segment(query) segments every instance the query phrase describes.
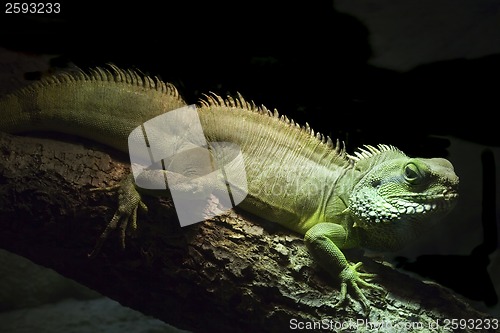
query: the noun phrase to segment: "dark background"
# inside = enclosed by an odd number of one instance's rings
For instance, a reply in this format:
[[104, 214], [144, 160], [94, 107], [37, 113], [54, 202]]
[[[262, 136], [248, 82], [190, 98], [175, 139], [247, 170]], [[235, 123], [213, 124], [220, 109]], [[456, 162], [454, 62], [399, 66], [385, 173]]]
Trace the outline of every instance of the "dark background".
[[[451, 226], [440, 230], [431, 243], [423, 243], [415, 253], [431, 253], [430, 257], [420, 256], [417, 261], [409, 262], [406, 253], [396, 261], [403, 267], [439, 281], [472, 299], [492, 307], [498, 304], [492, 276], [500, 277], [499, 259], [493, 269], [490, 254], [498, 255], [496, 182], [500, 140], [497, 116], [500, 105], [500, 55], [497, 46], [500, 40], [500, 6], [493, 1], [484, 1], [479, 8], [476, 1], [419, 1], [407, 1], [408, 9], [403, 8], [400, 1], [360, 1], [360, 11], [343, 1], [315, 1], [284, 4], [258, 0], [238, 3], [180, 1], [175, 3], [146, 1], [111, 4], [100, 2], [61, 2], [61, 14], [45, 15], [4, 14], [4, 7], [0, 18], [0, 47], [24, 53], [51, 54], [53, 67], [64, 67], [70, 64], [83, 68], [112, 63], [124, 68], [136, 68], [175, 84], [188, 103], [194, 103], [205, 93], [212, 91], [224, 95], [239, 92], [246, 98], [278, 110], [302, 124], [307, 121], [316, 131], [345, 141], [349, 152], [363, 144], [391, 143], [412, 156], [451, 158], [461, 179], [463, 198]], [[436, 242], [451, 244], [443, 250], [433, 246]], [[35, 79], [44, 73], [27, 73], [27, 79]], [[375, 41], [385, 40], [385, 48], [373, 45]], [[339, 12], [336, 5], [352, 11]], [[471, 49], [478, 51], [474, 57], [469, 56]]]
[[[500, 104], [498, 97], [500, 63], [498, 54], [471, 59], [459, 58], [424, 64], [405, 72], [401, 72], [369, 65], [369, 59], [381, 51], [372, 49], [368, 27], [356, 17], [336, 11], [331, 1], [318, 1], [281, 4], [258, 0], [249, 2], [227, 3], [218, 1], [140, 2], [113, 4], [98, 2], [62, 2], [62, 13], [49, 15], [25, 14], [1, 14], [0, 44], [24, 52], [46, 53], [60, 55], [58, 66], [70, 61], [83, 68], [112, 62], [123, 67], [134, 67], [176, 83], [188, 102], [195, 103], [202, 92], [215, 91], [221, 94], [241, 92], [245, 97], [292, 116], [301, 123], [308, 122], [314, 129], [346, 141], [351, 149], [362, 143], [390, 142], [406, 151], [435, 156], [436, 144], [426, 145], [426, 134], [454, 135], [485, 144], [499, 145], [494, 115]], [[442, 19], [446, 23], [447, 15], [444, 11]], [[447, 36], [451, 40], [461, 36]], [[396, 47], [400, 40], [390, 44]]]

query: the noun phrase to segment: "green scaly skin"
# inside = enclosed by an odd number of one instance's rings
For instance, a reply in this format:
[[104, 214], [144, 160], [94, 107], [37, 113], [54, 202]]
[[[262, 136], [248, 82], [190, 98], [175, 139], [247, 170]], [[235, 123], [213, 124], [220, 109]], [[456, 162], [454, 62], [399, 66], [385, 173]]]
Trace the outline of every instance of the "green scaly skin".
[[[216, 95], [209, 95], [198, 104], [197, 109], [207, 142], [231, 142], [237, 144], [242, 152], [244, 167], [236, 165], [233, 171], [245, 170], [248, 184], [248, 195], [239, 207], [303, 235], [308, 248], [313, 256], [324, 269], [341, 281], [340, 305], [345, 300], [349, 289], [355, 293], [367, 310], [370, 304], [359, 287], [382, 288], [368, 282], [373, 274], [358, 272], [361, 263], [351, 265], [340, 249], [360, 246], [371, 249], [392, 250], [399, 248], [449, 212], [457, 198], [458, 179], [450, 162], [440, 158], [429, 159], [411, 158], [392, 146], [383, 145], [362, 147], [353, 155], [348, 155], [341, 146], [306, 126], [299, 126], [292, 120], [246, 101], [241, 97], [223, 99]], [[132, 130], [146, 121], [171, 110], [182, 107], [185, 103], [171, 84], [110, 65], [109, 69], [98, 68], [86, 73], [82, 71], [50, 77], [0, 99], [0, 111], [3, 115], [0, 130], [13, 133], [35, 130], [55, 131], [81, 136], [127, 152], [128, 135]], [[125, 230], [136, 226], [138, 208], [147, 209], [141, 200], [142, 195], [167, 195], [166, 191], [147, 191], [135, 186], [132, 177], [128, 177], [119, 184], [106, 190], [118, 188], [118, 208], [91, 255], [97, 253], [103, 241], [112, 230], [120, 228], [124, 246]], [[180, 179], [206, 174], [206, 170], [198, 170], [181, 158], [167, 161]], [[182, 189], [188, 195], [212, 184], [208, 183]], [[182, 174], [188, 168], [190, 174]]]

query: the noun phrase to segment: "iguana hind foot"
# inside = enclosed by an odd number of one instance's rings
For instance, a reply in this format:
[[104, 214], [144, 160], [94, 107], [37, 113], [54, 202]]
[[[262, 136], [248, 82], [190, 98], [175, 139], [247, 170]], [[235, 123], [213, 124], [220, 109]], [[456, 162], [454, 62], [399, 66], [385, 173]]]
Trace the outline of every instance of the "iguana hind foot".
[[93, 250], [89, 253], [88, 257], [95, 257], [99, 252], [110, 233], [119, 228], [121, 244], [122, 248], [125, 248], [125, 240], [128, 229], [133, 233], [137, 228], [137, 212], [140, 207], [143, 211], [147, 212], [147, 207], [142, 200], [141, 196], [136, 189], [134, 181], [131, 175], [129, 175], [118, 184], [110, 187], [92, 189], [91, 191], [118, 191], [118, 207], [113, 217], [101, 234]]

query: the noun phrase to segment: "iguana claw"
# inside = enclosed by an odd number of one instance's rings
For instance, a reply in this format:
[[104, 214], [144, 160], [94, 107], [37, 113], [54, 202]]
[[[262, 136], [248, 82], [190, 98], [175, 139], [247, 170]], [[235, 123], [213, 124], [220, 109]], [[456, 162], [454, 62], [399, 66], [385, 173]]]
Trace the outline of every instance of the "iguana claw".
[[147, 207], [142, 200], [140, 195], [137, 191], [133, 179], [129, 176], [116, 185], [110, 187], [93, 189], [90, 191], [110, 191], [117, 190], [118, 194], [118, 208], [113, 217], [101, 234], [93, 250], [89, 253], [88, 257], [94, 257], [100, 250], [104, 242], [111, 232], [119, 228], [122, 248], [125, 248], [126, 231], [129, 229], [133, 232], [137, 229], [137, 213], [139, 206], [142, 210], [147, 211]]
[[376, 274], [366, 273], [356, 271], [362, 264], [362, 262], [359, 262], [354, 265], [349, 265], [344, 269], [343, 269], [339, 275], [341, 282], [340, 300], [337, 302], [335, 306], [340, 306], [346, 301], [347, 297], [347, 290], [348, 286], [353, 289], [357, 297], [361, 302], [365, 310], [369, 312], [370, 308], [370, 304], [368, 300], [361, 289], [360, 290], [360, 285], [364, 287], [371, 288], [381, 291], [385, 291], [383, 287], [365, 281], [366, 278], [370, 279], [376, 276]]

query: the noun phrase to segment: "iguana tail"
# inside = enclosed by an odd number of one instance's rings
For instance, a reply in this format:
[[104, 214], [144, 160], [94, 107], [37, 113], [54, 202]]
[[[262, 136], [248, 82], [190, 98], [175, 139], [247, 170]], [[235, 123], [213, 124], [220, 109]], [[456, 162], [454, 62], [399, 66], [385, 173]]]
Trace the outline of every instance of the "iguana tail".
[[122, 70], [110, 64], [110, 69], [98, 68], [86, 72], [78, 71], [54, 75], [19, 90], [0, 99], [0, 131], [15, 133], [31, 131], [52, 131], [81, 136], [126, 151], [127, 147], [127, 138], [130, 132], [145, 121], [170, 110], [185, 106], [184, 102], [173, 85], [163, 82], [157, 78], [151, 78], [131, 70]]

